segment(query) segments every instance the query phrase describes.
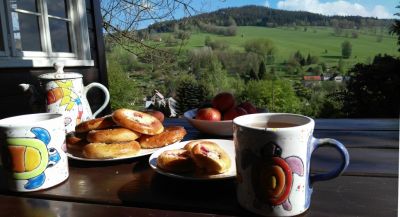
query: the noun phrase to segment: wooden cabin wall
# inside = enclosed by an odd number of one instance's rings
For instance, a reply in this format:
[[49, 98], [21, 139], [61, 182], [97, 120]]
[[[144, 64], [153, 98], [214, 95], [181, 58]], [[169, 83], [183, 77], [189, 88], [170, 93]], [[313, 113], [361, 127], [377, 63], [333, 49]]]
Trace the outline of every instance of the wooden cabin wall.
[[[25, 83], [32, 84], [39, 88], [37, 76], [44, 73], [55, 72], [54, 68], [0, 68], [0, 118], [3, 118], [18, 115], [38, 112], [38, 110], [30, 105], [30, 98], [19, 88], [18, 84]], [[89, 25], [89, 30], [91, 53], [92, 58], [94, 61], [94, 67], [65, 67], [63, 71], [70, 72], [77, 72], [82, 74], [84, 83], [85, 86], [92, 82], [98, 82], [108, 87], [108, 81], [107, 76], [104, 43], [102, 32], [102, 23], [100, 11], [100, 4], [99, 0], [86, 0], [88, 27]], [[104, 96], [103, 92], [94, 88], [88, 93], [88, 99], [93, 112], [94, 112], [100, 107], [104, 100]], [[100, 114], [101, 115], [108, 114], [110, 111], [110, 105]], [[44, 103], [44, 98], [39, 99]]]

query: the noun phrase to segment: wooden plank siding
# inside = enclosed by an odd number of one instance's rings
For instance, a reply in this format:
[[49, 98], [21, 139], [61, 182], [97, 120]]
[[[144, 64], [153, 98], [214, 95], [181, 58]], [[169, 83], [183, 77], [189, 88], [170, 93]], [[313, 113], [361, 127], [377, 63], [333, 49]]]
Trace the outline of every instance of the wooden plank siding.
[[[53, 67], [39, 68], [0, 68], [0, 118], [3, 118], [11, 116], [32, 113], [36, 111], [29, 105], [29, 99], [21, 90], [17, 85], [21, 83], [28, 83], [39, 87], [39, 83], [37, 79], [38, 75], [55, 71]], [[105, 54], [103, 37], [102, 32], [102, 18], [100, 10], [100, 4], [99, 0], [86, 0], [86, 8], [91, 51], [91, 56], [94, 61], [94, 67], [67, 67], [63, 70], [67, 72], [77, 72], [83, 75], [84, 86], [92, 82], [98, 82], [108, 87], [108, 82], [107, 75]], [[95, 89], [88, 92], [88, 98], [93, 112], [100, 107], [104, 99], [104, 94], [99, 90]], [[110, 112], [110, 106], [100, 115], [106, 114]]]

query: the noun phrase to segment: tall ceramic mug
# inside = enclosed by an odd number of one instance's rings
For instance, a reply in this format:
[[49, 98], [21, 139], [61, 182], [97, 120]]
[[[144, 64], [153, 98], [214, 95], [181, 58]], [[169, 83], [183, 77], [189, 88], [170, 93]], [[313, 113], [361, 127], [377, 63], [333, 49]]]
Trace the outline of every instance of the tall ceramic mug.
[[[40, 83], [45, 94], [47, 112], [53, 112], [60, 113], [64, 115], [66, 130], [67, 133], [75, 130], [75, 126], [81, 122], [95, 118], [106, 107], [109, 102], [110, 96], [108, 89], [102, 84], [94, 82], [86, 86], [83, 85], [82, 75], [78, 73], [66, 72], [63, 71], [63, 65], [56, 64], [55, 67], [57, 71], [54, 73], [49, 73], [40, 75], [39, 78]], [[101, 107], [100, 107], [93, 115], [87, 98], [87, 93], [92, 88], [98, 88], [104, 92], [105, 98]]]
[[[241, 116], [234, 119], [234, 141], [236, 153], [237, 181], [237, 194], [238, 200], [241, 206], [255, 213], [266, 216], [291, 216], [300, 214], [304, 212], [309, 208], [314, 182], [328, 180], [339, 176], [347, 167], [349, 163], [349, 155], [343, 144], [333, 139], [317, 139], [313, 137], [314, 120], [308, 117], [294, 114], [278, 113], [261, 113]], [[322, 146], [330, 146], [335, 148], [341, 155], [341, 162], [340, 166], [325, 174], [318, 174], [314, 175], [310, 174], [310, 162], [313, 151]]]
[[66, 155], [65, 132], [64, 120], [62, 114], [54, 113], [38, 113], [36, 114], [23, 115], [7, 118], [0, 120], [0, 146], [3, 172], [5, 176], [0, 178], [5, 178], [10, 190], [20, 192], [25, 192], [41, 190], [57, 185], [67, 179], [69, 175], [68, 168], [68, 160]]

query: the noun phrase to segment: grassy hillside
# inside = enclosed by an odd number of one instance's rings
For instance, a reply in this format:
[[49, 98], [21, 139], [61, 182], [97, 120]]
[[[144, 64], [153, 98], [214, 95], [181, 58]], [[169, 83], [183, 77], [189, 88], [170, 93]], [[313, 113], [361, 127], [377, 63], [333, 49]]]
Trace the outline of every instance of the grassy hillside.
[[289, 28], [286, 27], [272, 28], [245, 26], [238, 27], [236, 36], [223, 36], [205, 33], [192, 33], [191, 37], [184, 48], [188, 50], [204, 46], [204, 41], [206, 36], [210, 36], [212, 40], [224, 40], [229, 43], [230, 49], [237, 50], [244, 50], [243, 45], [248, 39], [264, 37], [273, 41], [277, 48], [276, 62], [282, 62], [288, 59], [288, 57], [298, 50], [305, 56], [309, 54], [319, 56], [321, 62], [325, 62], [328, 64], [336, 64], [341, 56], [341, 43], [346, 40], [350, 41], [352, 45], [352, 56], [346, 61], [349, 66], [359, 62], [365, 62], [369, 60], [379, 53], [386, 53], [392, 55], [398, 55], [396, 40], [394, 36], [383, 33], [381, 37], [381, 41], [378, 40], [379, 34], [375, 34], [358, 31], [358, 38], [352, 38], [351, 32], [348, 33], [348, 37], [342, 36], [334, 36], [332, 27], [307, 27], [305, 32], [304, 27], [299, 27], [296, 31], [293, 27]]

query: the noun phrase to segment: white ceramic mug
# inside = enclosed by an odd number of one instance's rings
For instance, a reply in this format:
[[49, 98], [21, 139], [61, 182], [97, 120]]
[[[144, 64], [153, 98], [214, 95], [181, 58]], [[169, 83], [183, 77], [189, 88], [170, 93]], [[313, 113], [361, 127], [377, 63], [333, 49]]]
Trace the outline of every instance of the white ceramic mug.
[[7, 118], [0, 120], [0, 147], [2, 159], [2, 165], [8, 185], [9, 190], [20, 192], [25, 192], [41, 190], [54, 186], [66, 180], [69, 176], [68, 165], [68, 160], [66, 154], [65, 132], [64, 119], [62, 114], [54, 113], [38, 113]]
[[[294, 114], [278, 113], [261, 113], [241, 116], [234, 119], [234, 139], [236, 155], [237, 179], [237, 195], [239, 203], [241, 206], [255, 213], [266, 216], [291, 216], [300, 214], [304, 212], [309, 208], [314, 182], [328, 180], [339, 176], [347, 167], [349, 163], [349, 156], [347, 151], [343, 144], [333, 139], [317, 139], [313, 137], [314, 120], [308, 117]], [[310, 162], [313, 151], [322, 146], [332, 146], [340, 153], [342, 158], [340, 166], [326, 174], [310, 175]]]

